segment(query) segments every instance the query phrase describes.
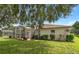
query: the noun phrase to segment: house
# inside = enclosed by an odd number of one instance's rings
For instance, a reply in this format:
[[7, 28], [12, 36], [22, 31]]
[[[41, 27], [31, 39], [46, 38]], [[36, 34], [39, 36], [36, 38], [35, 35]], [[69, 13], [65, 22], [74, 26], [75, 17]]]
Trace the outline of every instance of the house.
[[46, 25], [42, 26], [41, 30], [40, 28], [41, 35], [48, 35], [48, 39], [52, 38], [49, 36], [51, 35], [55, 36], [51, 39], [56, 40], [65, 40], [66, 39], [66, 35], [69, 35], [70, 33], [70, 31], [72, 27], [70, 26], [60, 25], [56, 25], [44, 24]]
[[[52, 40], [65, 40], [66, 39], [66, 35], [69, 35], [70, 33], [70, 31], [72, 27], [71, 26], [59, 25], [54, 25], [48, 24], [44, 24], [40, 29], [40, 36], [47, 35], [48, 36], [47, 39]], [[34, 34], [35, 35], [37, 33], [36, 30], [33, 29], [33, 28], [21, 26], [16, 26], [15, 28], [14, 26], [13, 33], [13, 37], [16, 38], [21, 38], [19, 39], [23, 38], [26, 39], [27, 37], [27, 40], [31, 40]], [[34, 33], [35, 30], [36, 33]], [[52, 38], [50, 37], [53, 36]]]

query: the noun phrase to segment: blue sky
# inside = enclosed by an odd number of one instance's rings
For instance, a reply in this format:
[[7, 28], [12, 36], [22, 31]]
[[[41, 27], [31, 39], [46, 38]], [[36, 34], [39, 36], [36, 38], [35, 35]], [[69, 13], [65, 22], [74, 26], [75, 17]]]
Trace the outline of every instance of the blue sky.
[[[75, 6], [77, 7], [74, 7], [70, 15], [65, 18], [63, 18], [57, 19], [59, 20], [54, 23], [54, 24], [65, 25], [71, 25], [75, 23], [77, 21], [79, 21], [79, 5]], [[46, 23], [47, 23], [47, 22], [46, 21]], [[53, 25], [53, 22], [52, 23]]]

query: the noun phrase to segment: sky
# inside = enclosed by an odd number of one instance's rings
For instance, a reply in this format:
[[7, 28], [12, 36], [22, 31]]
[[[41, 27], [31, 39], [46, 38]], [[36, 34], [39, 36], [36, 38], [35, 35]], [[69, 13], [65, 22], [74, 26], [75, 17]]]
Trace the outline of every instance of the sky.
[[[69, 16], [65, 17], [67, 18], [63, 18], [57, 19], [59, 20], [54, 23], [54, 24], [63, 25], [71, 25], [69, 26], [73, 25], [76, 21], [79, 21], [79, 5], [75, 6], [77, 7], [74, 7]], [[53, 23], [54, 22], [50, 23], [53, 24]], [[48, 23], [47, 21], [46, 23]]]

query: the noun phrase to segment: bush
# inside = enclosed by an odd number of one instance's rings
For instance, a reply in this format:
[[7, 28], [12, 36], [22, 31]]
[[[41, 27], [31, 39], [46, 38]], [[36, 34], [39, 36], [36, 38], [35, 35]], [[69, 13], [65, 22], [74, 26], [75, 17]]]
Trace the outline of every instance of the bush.
[[12, 36], [9, 36], [9, 38], [12, 38]]
[[48, 35], [43, 35], [43, 39], [47, 40], [48, 39]]
[[50, 38], [51, 40], [55, 39], [55, 35], [50, 35]]
[[46, 39], [48, 39], [48, 35], [43, 35], [39, 37], [41, 38], [40, 39], [48, 40]]
[[35, 35], [31, 38], [35, 39], [38, 39], [38, 35]]
[[40, 40], [44, 39], [43, 38], [43, 36], [40, 36]]
[[[42, 35], [42, 37], [41, 35], [39, 39], [41, 40], [45, 39], [43, 40], [47, 40], [48, 39], [48, 35]], [[38, 39], [38, 35], [35, 35], [31, 38], [34, 39]]]
[[66, 41], [69, 42], [73, 41], [74, 37], [73, 35], [67, 35], [66, 37]]

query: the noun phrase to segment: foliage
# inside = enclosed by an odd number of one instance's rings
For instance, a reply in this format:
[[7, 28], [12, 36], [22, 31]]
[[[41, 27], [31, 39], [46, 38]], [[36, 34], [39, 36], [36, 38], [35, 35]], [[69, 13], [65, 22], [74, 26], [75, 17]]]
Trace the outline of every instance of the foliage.
[[73, 25], [73, 26], [75, 29], [79, 29], [79, 21], [76, 21]]
[[48, 39], [48, 35], [43, 35], [39, 37], [41, 38], [40, 39], [48, 40], [46, 39]]
[[[26, 23], [30, 23], [28, 24], [33, 25], [33, 23], [35, 23], [39, 25], [39, 27], [45, 22], [43, 21], [47, 21], [52, 22], [53, 20], [53, 22], [58, 20], [60, 17], [64, 17], [70, 14], [70, 13], [72, 9], [75, 5], [67, 5], [63, 4], [63, 5], [56, 4], [52, 4], [48, 5], [47, 3], [47, 5], [41, 4], [37, 4], [39, 5], [35, 4], [34, 5], [32, 4], [18, 4], [20, 5], [16, 4], [11, 4], [13, 5], [9, 4], [11, 5], [6, 4], [8, 5], [0, 5], [0, 13], [1, 19], [0, 17], [1, 21], [0, 19], [1, 24], [5, 24], [3, 25], [8, 24], [8, 25], [13, 22], [14, 23], [16, 23], [19, 19], [20, 21], [20, 23], [25, 24]], [[9, 23], [4, 23], [4, 21], [7, 22]], [[6, 19], [6, 16], [8, 20], [4, 20]], [[3, 13], [3, 17], [2, 15]]]
[[33, 35], [32, 39], [38, 39], [38, 35]]
[[[10, 26], [12, 24], [16, 22], [16, 18], [17, 17], [13, 16], [13, 14], [16, 9], [16, 7], [13, 7], [14, 5], [10, 5], [6, 4], [8, 5], [2, 4], [4, 5], [0, 5], [0, 27], [6, 26]], [[15, 8], [15, 10], [11, 9], [14, 8]], [[15, 5], [15, 6], [16, 6], [17, 5]]]
[[72, 32], [76, 34], [79, 34], [79, 21], [76, 21], [73, 25], [73, 27]]
[[67, 43], [68, 42], [72, 42], [74, 38], [74, 36], [72, 35], [67, 35], [66, 38]]

